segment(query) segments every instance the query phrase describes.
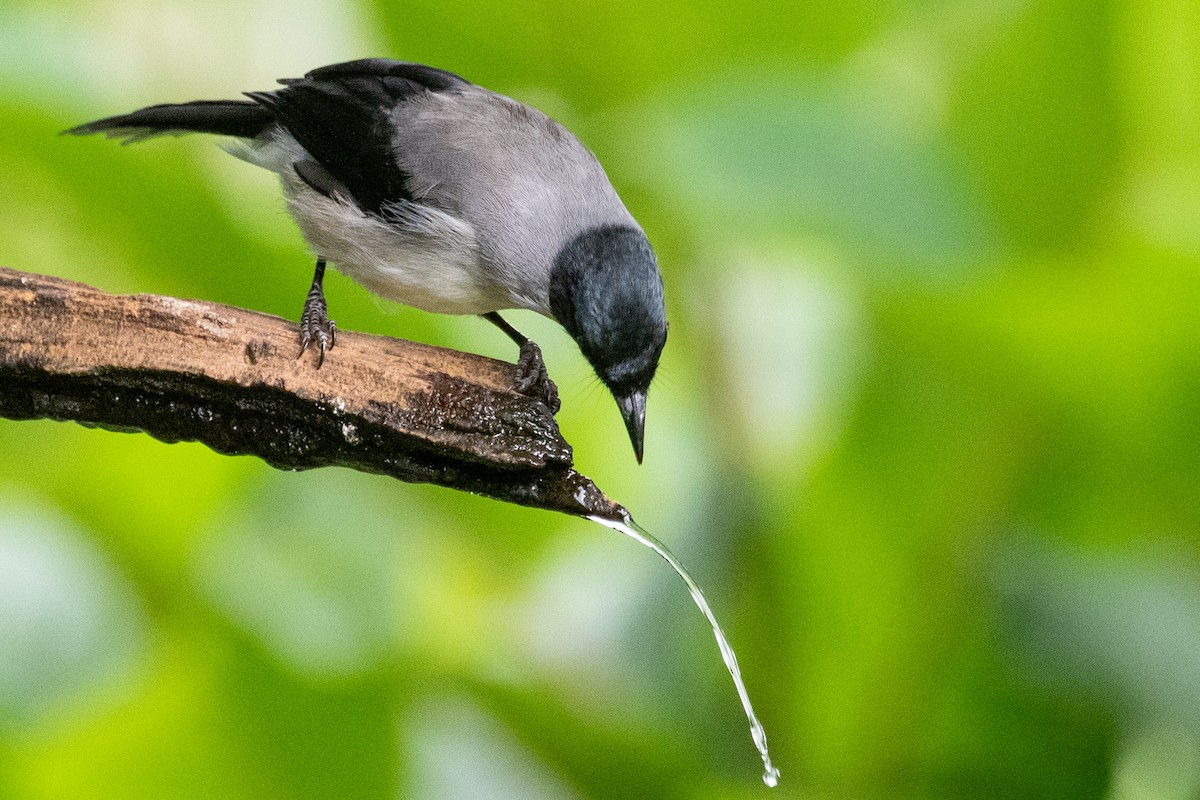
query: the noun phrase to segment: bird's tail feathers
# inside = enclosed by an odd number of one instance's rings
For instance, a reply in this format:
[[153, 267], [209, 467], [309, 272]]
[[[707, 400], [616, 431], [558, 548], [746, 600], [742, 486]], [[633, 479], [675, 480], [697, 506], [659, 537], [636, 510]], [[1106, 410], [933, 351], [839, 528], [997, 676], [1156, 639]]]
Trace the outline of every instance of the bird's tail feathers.
[[222, 101], [196, 101], [179, 104], [164, 104], [147, 107], [125, 114], [101, 119], [72, 128], [63, 133], [74, 135], [88, 135], [98, 133], [130, 143], [165, 134], [176, 135], [197, 132], [244, 138], [254, 138], [273, 123], [275, 118], [271, 110], [253, 101], [226, 100]]

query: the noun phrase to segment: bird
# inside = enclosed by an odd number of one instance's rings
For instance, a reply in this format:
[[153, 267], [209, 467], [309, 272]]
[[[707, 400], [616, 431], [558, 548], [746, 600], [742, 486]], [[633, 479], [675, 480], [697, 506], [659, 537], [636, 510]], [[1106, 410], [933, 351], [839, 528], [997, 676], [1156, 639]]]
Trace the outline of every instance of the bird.
[[227, 153], [278, 174], [288, 210], [317, 260], [299, 321], [300, 356], [314, 346], [319, 369], [336, 341], [336, 324], [329, 318], [323, 283], [327, 262], [380, 297], [434, 313], [483, 316], [520, 347], [514, 389], [542, 401], [555, 414], [561, 405], [538, 346], [500, 317], [502, 309], [530, 309], [556, 321], [565, 329], [616, 401], [639, 465], [643, 462], [646, 401], [668, 335], [663, 282], [656, 255], [643, 229], [624, 205], [595, 155], [561, 124], [533, 107], [473, 83], [452, 72], [413, 62], [370, 57], [318, 68], [300, 78], [280, 79], [277, 90], [244, 92], [244, 99], [159, 104], [82, 124], [63, 133], [76, 135], [103, 134], [128, 144], [165, 134], [218, 134]]

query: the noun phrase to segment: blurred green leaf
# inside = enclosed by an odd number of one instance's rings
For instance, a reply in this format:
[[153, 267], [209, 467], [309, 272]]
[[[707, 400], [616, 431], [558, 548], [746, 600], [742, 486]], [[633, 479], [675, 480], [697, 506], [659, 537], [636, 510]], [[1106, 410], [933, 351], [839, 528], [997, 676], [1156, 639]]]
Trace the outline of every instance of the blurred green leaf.
[[0, 732], [11, 735], [35, 735], [65, 717], [95, 714], [98, 699], [133, 668], [145, 633], [143, 617], [131, 588], [107, 561], [104, 555], [55, 509], [6, 496], [0, 502], [0, 643]]
[[1120, 18], [1116, 3], [1088, 0], [1057, 0], [1021, 6], [1015, 18], [968, 55], [968, 65], [957, 78], [951, 109], [952, 141], [968, 155], [995, 217], [1013, 244], [1036, 248], [1065, 246], [1094, 232], [1096, 214], [1104, 219], [1105, 203], [1117, 187], [1124, 134], [1118, 91], [1120, 79], [1116, 66]]
[[694, 212], [716, 241], [736, 231], [740, 239], [751, 233], [767, 239], [821, 236], [856, 258], [873, 280], [888, 282], [910, 278], [938, 281], [979, 272], [993, 255], [996, 243], [984, 210], [946, 143], [921, 131], [911, 129], [853, 83], [835, 74], [773, 71], [741, 74], [687, 87], [625, 117], [625, 122], [647, 115], [652, 121], [640, 137], [638, 167], [662, 172], [671, 182], [673, 201]]
[[1131, 718], [1185, 726], [1200, 737], [1200, 616], [1200, 581], [1180, 570], [1113, 557], [1104, 559], [1034, 539], [1016, 537], [995, 556], [994, 570], [999, 607], [1015, 649], [1029, 669], [1040, 679], [1091, 695]]

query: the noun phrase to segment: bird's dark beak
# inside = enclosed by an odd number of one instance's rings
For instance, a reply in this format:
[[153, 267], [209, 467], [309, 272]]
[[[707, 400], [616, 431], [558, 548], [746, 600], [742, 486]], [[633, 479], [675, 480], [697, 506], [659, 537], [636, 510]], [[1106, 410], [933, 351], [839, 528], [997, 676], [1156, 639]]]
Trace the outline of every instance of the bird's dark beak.
[[641, 390], [624, 397], [616, 397], [616, 401], [623, 417], [638, 463], [641, 464], [643, 459], [643, 444], [646, 404], [647, 396], [646, 391]]

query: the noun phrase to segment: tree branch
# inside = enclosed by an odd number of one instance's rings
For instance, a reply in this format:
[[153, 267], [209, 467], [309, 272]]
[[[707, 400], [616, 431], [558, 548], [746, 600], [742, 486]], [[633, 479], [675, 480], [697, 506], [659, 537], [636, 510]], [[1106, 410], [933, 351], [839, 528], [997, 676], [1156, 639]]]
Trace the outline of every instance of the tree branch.
[[572, 468], [572, 452], [545, 405], [512, 391], [514, 366], [490, 359], [392, 338], [338, 331], [337, 346], [318, 370], [314, 353], [298, 360], [296, 324], [273, 316], [218, 304], [151, 295], [115, 296], [79, 283], [0, 268], [0, 416], [18, 420], [45, 418], [128, 432], [143, 431], [165, 442], [198, 441], [225, 455], [256, 455], [278, 469], [296, 470], [335, 465], [468, 491], [519, 504], [584, 516], [620, 517], [624, 511]]

